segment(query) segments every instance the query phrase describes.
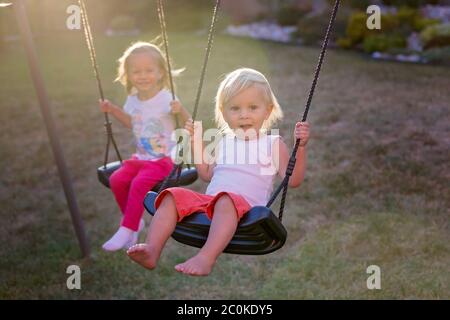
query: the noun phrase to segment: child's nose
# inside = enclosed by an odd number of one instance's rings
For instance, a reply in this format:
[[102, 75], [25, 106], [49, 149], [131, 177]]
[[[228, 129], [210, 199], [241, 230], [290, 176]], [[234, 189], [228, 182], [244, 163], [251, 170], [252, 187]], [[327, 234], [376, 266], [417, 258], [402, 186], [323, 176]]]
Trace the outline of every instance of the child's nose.
[[241, 110], [240, 115], [241, 118], [247, 118], [249, 114], [250, 113], [246, 110]]

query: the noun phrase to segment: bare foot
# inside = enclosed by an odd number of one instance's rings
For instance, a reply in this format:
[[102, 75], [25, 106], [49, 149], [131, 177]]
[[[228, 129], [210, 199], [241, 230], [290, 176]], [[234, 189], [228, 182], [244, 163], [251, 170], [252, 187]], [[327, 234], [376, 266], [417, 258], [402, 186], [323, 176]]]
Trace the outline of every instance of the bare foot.
[[216, 261], [212, 261], [206, 257], [200, 255], [196, 255], [183, 263], [175, 266], [176, 271], [186, 274], [194, 276], [207, 276], [211, 272], [215, 262]]
[[156, 267], [156, 264], [158, 259], [155, 254], [147, 244], [141, 243], [133, 246], [128, 249], [127, 254], [133, 261], [139, 264], [145, 268], [152, 270]]

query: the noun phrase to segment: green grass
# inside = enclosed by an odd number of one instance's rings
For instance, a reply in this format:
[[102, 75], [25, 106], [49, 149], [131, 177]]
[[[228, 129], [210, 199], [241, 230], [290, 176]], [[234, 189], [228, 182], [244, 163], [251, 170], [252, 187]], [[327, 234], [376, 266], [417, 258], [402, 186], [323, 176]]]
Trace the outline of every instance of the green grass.
[[[354, 217], [325, 226], [315, 234], [305, 237], [303, 245], [294, 247], [290, 251], [289, 257], [276, 269], [271, 280], [262, 289], [262, 298], [273, 298], [273, 293], [278, 291], [280, 299], [326, 299], [331, 297], [340, 299], [399, 298], [423, 298], [427, 299], [446, 298], [450, 289], [447, 275], [448, 261], [436, 259], [436, 256], [449, 256], [450, 247], [441, 242], [447, 236], [441, 228], [422, 217], [393, 213], [372, 213], [366, 217]], [[368, 275], [364, 272], [368, 266], [374, 264], [381, 267], [381, 290], [367, 290], [366, 282]]]
[[[284, 222], [288, 232], [287, 244], [280, 250], [267, 256], [222, 255], [213, 273], [208, 278], [191, 278], [175, 273], [173, 266], [194, 254], [197, 250], [170, 240], [157, 269], [149, 272], [130, 262], [123, 252], [111, 254], [102, 251], [101, 246], [117, 228], [121, 216], [111, 193], [97, 182], [96, 169], [102, 162], [104, 149], [103, 117], [96, 104], [98, 96], [86, 48], [80, 32], [37, 39], [39, 57], [62, 144], [92, 249], [92, 259], [82, 260], [36, 98], [20, 43], [9, 43], [0, 55], [0, 163], [2, 170], [0, 185], [0, 242], [0, 299], [36, 298], [131, 299], [254, 299], [351, 298], [374, 299], [450, 299], [448, 266], [450, 262], [449, 193], [449, 168], [448, 68], [374, 62], [348, 52], [329, 50], [308, 118], [312, 125], [312, 135], [309, 147], [307, 176], [303, 186], [289, 192]], [[267, 75], [285, 112], [285, 119], [279, 129], [289, 142], [294, 121], [300, 117], [317, 59], [318, 48], [296, 47], [218, 36], [215, 41], [203, 93], [199, 118], [212, 125], [214, 95], [222, 75], [240, 66], [254, 67]], [[171, 52], [177, 67], [188, 67], [177, 81], [177, 94], [185, 105], [192, 110], [207, 36], [173, 31], [170, 35]], [[95, 40], [106, 97], [119, 104], [125, 100], [125, 93], [119, 85], [113, 83], [116, 61], [122, 51], [133, 39], [126, 37], [109, 38], [97, 36]], [[372, 291], [366, 289], [366, 267], [373, 263], [381, 267], [383, 289]], [[71, 264], [80, 264], [82, 272], [81, 291], [69, 291], [66, 287], [66, 268]], [[133, 151], [130, 133], [115, 121], [114, 130], [122, 153], [127, 156]], [[202, 192], [206, 185], [198, 180], [192, 187]], [[151, 39], [155, 35], [145, 34], [139, 39]]]

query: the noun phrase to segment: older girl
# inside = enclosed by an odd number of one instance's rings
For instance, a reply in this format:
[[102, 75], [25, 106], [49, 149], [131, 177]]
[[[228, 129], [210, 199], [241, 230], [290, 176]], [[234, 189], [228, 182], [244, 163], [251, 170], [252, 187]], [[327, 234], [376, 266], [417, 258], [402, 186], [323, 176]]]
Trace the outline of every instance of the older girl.
[[137, 242], [139, 232], [145, 225], [142, 217], [144, 208], [143, 201], [146, 193], [155, 185], [166, 177], [171, 171], [173, 164], [170, 153], [174, 143], [170, 138], [175, 127], [173, 115], [180, 115], [184, 123], [190, 116], [180, 102], [172, 99], [169, 89], [170, 84], [166, 60], [158, 46], [145, 42], [139, 42], [132, 45], [127, 49], [119, 60], [118, 76], [116, 80], [121, 82], [126, 88], [128, 96], [123, 109], [106, 100], [98, 102], [102, 111], [110, 113], [126, 127], [132, 129], [136, 144], [136, 153], [128, 160], [124, 161], [122, 166], [110, 178], [110, 186], [123, 216], [119, 229], [102, 247], [108, 251], [114, 251], [129, 247]]

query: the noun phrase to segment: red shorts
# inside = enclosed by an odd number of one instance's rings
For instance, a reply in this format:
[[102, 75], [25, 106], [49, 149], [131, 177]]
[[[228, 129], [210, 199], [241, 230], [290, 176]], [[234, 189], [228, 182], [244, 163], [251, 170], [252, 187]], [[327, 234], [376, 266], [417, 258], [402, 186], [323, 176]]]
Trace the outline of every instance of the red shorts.
[[250, 204], [241, 196], [230, 192], [220, 192], [214, 196], [210, 195], [201, 194], [191, 190], [177, 187], [164, 189], [158, 196], [155, 201], [155, 208], [157, 209], [168, 192], [173, 196], [178, 214], [178, 221], [181, 221], [185, 217], [196, 212], [205, 212], [209, 219], [212, 219], [215, 203], [221, 196], [227, 195], [231, 198], [237, 213], [238, 219], [240, 220], [244, 214], [248, 212], [251, 208]]

